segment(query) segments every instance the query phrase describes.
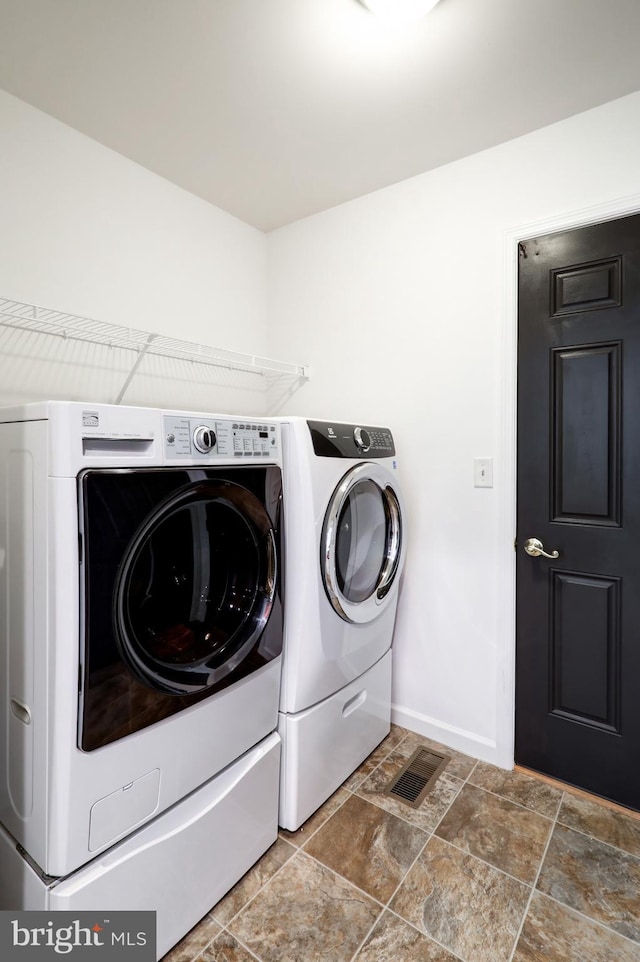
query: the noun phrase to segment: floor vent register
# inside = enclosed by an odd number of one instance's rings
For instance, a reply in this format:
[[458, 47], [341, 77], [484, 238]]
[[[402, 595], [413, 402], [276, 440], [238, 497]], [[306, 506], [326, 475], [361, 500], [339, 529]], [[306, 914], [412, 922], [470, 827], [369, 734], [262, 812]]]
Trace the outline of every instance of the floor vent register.
[[400, 771], [392, 780], [386, 788], [383, 793], [417, 809], [426, 796], [434, 787], [438, 778], [450, 760], [450, 756], [443, 755], [422, 747], [415, 751]]

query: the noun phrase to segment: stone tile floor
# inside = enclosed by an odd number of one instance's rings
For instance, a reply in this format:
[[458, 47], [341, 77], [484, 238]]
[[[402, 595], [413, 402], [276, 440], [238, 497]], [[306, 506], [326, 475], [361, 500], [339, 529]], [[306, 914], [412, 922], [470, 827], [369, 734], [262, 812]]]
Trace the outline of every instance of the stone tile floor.
[[[295, 833], [281, 831], [277, 842], [247, 874], [165, 958], [166, 962], [431, 962], [640, 962], [640, 821], [522, 775], [506, 772], [394, 726], [389, 736], [329, 800]], [[434, 789], [417, 811], [380, 793], [383, 787], [420, 743], [453, 756]]]

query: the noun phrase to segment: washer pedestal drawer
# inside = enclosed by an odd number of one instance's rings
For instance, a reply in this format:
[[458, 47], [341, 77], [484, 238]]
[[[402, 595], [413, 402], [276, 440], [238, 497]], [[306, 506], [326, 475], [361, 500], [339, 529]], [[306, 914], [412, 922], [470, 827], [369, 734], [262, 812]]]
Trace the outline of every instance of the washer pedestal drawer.
[[280, 713], [278, 730], [283, 742], [280, 787], [279, 823], [284, 829], [295, 830], [323, 803], [375, 748], [390, 731], [391, 655], [390, 649], [375, 665], [337, 693], [309, 708], [294, 714]]
[[196, 791], [67, 878], [44, 882], [17, 850], [15, 841], [0, 826], [0, 909], [101, 910], [155, 910], [157, 914], [157, 955], [159, 959], [176, 943], [220, 900], [277, 838], [278, 781], [281, 739], [273, 733]]

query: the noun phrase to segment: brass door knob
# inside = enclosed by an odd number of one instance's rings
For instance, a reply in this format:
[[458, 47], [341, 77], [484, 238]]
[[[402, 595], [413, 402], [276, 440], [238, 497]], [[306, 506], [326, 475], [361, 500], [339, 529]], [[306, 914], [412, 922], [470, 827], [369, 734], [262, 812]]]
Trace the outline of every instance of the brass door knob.
[[543, 556], [544, 557], [553, 560], [559, 557], [559, 551], [554, 549], [551, 553], [547, 553], [544, 549], [543, 543], [538, 538], [530, 538], [525, 541], [523, 546], [526, 553], [533, 557]]

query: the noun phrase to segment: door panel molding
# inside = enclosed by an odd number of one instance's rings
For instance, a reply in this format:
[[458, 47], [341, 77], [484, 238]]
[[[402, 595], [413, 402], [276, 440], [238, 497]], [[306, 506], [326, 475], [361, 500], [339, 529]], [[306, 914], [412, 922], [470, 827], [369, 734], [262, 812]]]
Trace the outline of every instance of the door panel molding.
[[[621, 578], [550, 569], [549, 575], [551, 639], [551, 650], [549, 688], [549, 713], [614, 734], [620, 732], [620, 706]], [[603, 645], [598, 644], [599, 637], [606, 639]]]
[[622, 304], [622, 261], [621, 256], [609, 259], [553, 270], [551, 274], [550, 296], [551, 304], [550, 313], [552, 317], [559, 317], [569, 314], [618, 307]]
[[[621, 341], [552, 349], [550, 361], [551, 396], [549, 409], [556, 412], [552, 428], [550, 459], [551, 497], [551, 521], [620, 527], [621, 483], [620, 413], [621, 409]], [[581, 428], [575, 431], [576, 411], [585, 395], [591, 402], [583, 408], [579, 417]], [[591, 404], [593, 383], [599, 384], [600, 392], [597, 406]], [[565, 431], [565, 415], [569, 410], [573, 418], [574, 431]], [[598, 467], [606, 461], [606, 468]]]

